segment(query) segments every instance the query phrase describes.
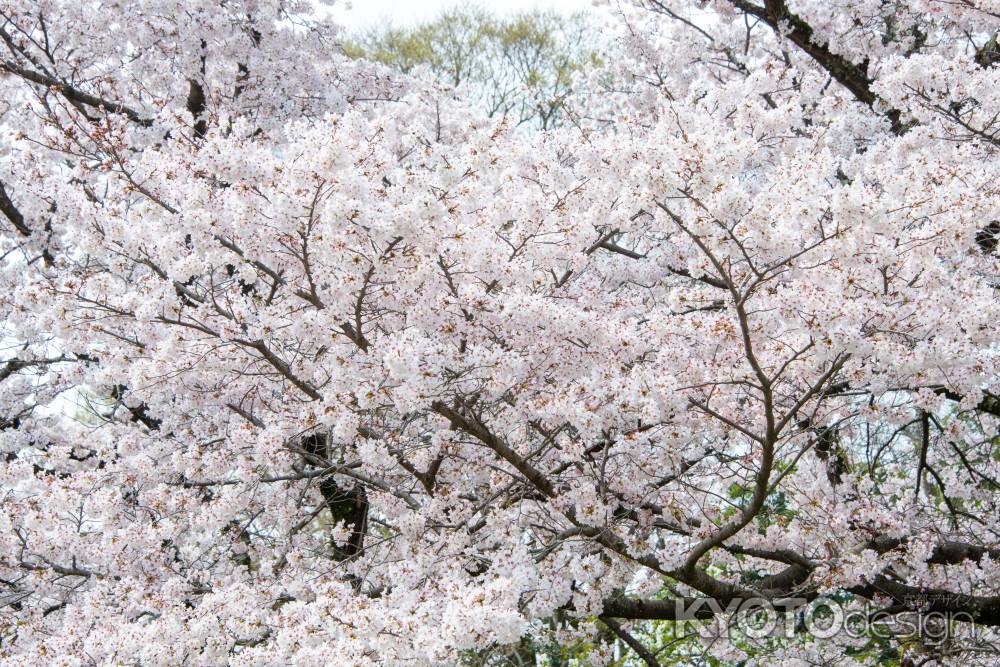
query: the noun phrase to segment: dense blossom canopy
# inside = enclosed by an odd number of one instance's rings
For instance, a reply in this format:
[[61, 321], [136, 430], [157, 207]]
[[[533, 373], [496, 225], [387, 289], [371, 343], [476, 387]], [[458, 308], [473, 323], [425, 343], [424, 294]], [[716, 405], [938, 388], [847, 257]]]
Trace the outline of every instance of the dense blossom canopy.
[[[876, 605], [892, 615], [954, 613], [986, 643], [1000, 624], [1000, 497], [997, 246], [1000, 223], [1000, 4], [990, 0], [765, 0], [644, 0], [615, 10], [613, 57], [582, 86], [605, 93], [571, 101], [573, 122], [544, 133], [486, 117], [445, 89], [338, 55], [337, 31], [292, 0], [0, 0], [0, 304], [3, 326], [0, 389], [0, 662], [12, 665], [425, 665], [455, 663], [463, 652], [513, 644], [546, 625], [563, 644], [598, 635], [586, 659], [598, 665], [612, 658], [600, 628], [611, 628], [650, 666], [658, 662], [634, 635], [649, 620], [674, 621], [680, 600], [805, 599], [834, 594], [847, 605]], [[975, 659], [985, 647], [960, 638], [930, 647], [900, 636], [871, 651], [866, 637], [818, 639], [802, 632], [782, 642], [705, 644], [716, 657], [779, 664]]]

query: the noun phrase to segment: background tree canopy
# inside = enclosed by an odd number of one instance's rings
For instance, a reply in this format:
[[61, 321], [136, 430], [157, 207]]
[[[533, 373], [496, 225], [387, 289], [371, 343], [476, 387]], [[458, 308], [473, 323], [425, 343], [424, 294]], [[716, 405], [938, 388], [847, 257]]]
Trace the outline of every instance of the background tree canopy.
[[344, 48], [347, 55], [379, 62], [406, 73], [426, 72], [441, 83], [461, 89], [464, 96], [479, 103], [489, 116], [505, 116], [517, 124], [528, 123], [542, 130], [565, 121], [567, 98], [574, 92], [574, 78], [588, 68], [592, 69], [601, 63], [599, 33], [593, 21], [584, 12], [570, 15], [538, 10], [501, 16], [476, 6], [450, 8], [432, 21], [412, 26], [396, 27], [389, 24], [373, 27], [351, 36], [345, 41]]

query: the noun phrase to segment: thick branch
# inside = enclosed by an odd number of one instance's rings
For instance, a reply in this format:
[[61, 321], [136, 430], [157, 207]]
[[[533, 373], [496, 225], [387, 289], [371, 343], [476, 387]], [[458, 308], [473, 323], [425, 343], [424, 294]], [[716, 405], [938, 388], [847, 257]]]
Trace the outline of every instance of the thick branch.
[[70, 102], [105, 110], [109, 112], [126, 116], [130, 120], [144, 127], [150, 127], [153, 123], [152, 119], [144, 118], [135, 110], [122, 103], [92, 95], [55, 78], [20, 66], [15, 63], [5, 60], [0, 62], [0, 70], [6, 71], [27, 81], [56, 91]]
[[539, 490], [549, 497], [555, 497], [555, 491], [552, 485], [544, 475], [520, 456], [505, 442], [494, 434], [478, 419], [474, 415], [464, 416], [441, 401], [436, 401], [431, 405], [434, 412], [448, 419], [453, 429], [462, 431], [474, 437], [499, 455], [516, 469]]
[[[858, 65], [837, 54], [831, 52], [829, 48], [814, 41], [812, 27], [800, 17], [789, 10], [784, 0], [765, 0], [765, 7], [760, 7], [744, 0], [730, 0], [733, 5], [744, 12], [759, 19], [778, 34], [784, 36], [808, 55], [856, 98], [867, 106], [874, 109], [878, 98], [871, 88], [872, 80], [867, 73], [867, 61]], [[892, 109], [887, 114], [891, 121], [893, 133], [902, 134], [904, 130], [898, 110]]]
[[616, 621], [611, 618], [602, 616], [600, 620], [631, 648], [643, 661], [649, 667], [660, 667], [660, 664], [654, 655], [648, 650]]
[[26, 224], [23, 216], [11, 199], [5, 189], [2, 181], [0, 181], [0, 211], [12, 224], [19, 234], [26, 237], [31, 235], [31, 231]]

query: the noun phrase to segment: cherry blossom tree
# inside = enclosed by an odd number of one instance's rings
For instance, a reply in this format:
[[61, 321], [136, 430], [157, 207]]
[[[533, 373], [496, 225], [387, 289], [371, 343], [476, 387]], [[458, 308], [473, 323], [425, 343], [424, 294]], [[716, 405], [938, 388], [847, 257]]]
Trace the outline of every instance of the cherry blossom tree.
[[825, 596], [896, 619], [948, 614], [954, 633], [943, 643], [890, 635], [874, 650], [870, 638], [797, 632], [777, 642], [705, 642], [712, 659], [774, 664], [995, 662], [987, 652], [1000, 622], [1000, 497], [997, 248], [1000, 214], [1000, 5], [990, 1], [643, 0], [614, 8], [615, 57], [593, 77], [608, 89], [584, 100], [567, 126], [529, 134], [483, 116], [444, 90], [338, 55], [337, 29], [292, 0], [0, 0], [0, 186], [3, 341], [0, 416], [0, 658], [10, 665], [422, 665], [455, 663], [466, 651], [501, 650], [545, 629], [562, 645], [598, 637], [583, 660], [605, 665], [624, 646], [637, 664], [660, 665], [648, 622], [676, 623], [693, 606], [706, 623], [741, 601], [795, 602], [791, 618]]

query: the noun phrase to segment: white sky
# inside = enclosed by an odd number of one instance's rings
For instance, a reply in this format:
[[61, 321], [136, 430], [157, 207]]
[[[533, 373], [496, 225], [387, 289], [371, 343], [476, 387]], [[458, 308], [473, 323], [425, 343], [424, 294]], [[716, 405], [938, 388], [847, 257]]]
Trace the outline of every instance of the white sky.
[[552, 9], [566, 13], [584, 10], [592, 8], [591, 0], [480, 0], [473, 2], [458, 0], [340, 0], [333, 6], [331, 14], [342, 25], [350, 29], [361, 28], [387, 20], [397, 25], [406, 25], [434, 18], [443, 10], [458, 6], [475, 5], [499, 14], [535, 9]]

